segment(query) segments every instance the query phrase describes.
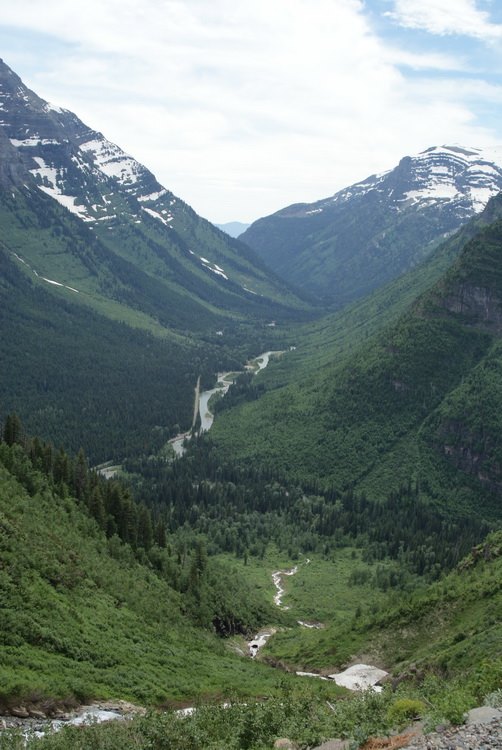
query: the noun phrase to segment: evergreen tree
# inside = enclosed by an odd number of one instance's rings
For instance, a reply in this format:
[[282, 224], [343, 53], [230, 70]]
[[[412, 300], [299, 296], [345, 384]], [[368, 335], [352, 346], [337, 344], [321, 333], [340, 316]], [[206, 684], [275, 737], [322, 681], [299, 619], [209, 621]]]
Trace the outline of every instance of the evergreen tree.
[[8, 415], [6, 419], [3, 434], [3, 439], [7, 445], [19, 444], [23, 444], [24, 440], [23, 430], [21, 421], [17, 414], [13, 413]]

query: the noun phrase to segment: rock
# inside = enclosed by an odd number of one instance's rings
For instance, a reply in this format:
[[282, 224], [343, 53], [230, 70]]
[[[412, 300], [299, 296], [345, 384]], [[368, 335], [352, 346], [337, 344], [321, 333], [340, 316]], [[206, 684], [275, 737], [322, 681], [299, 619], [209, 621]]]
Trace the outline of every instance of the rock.
[[282, 750], [298, 750], [298, 746], [294, 742], [287, 738], [278, 738], [274, 743], [274, 748]]
[[51, 712], [51, 716], [56, 719], [63, 721], [69, 721], [71, 717], [70, 716], [69, 714], [60, 709], [56, 709]]
[[[500, 716], [484, 723], [475, 723], [456, 726], [444, 726], [438, 731], [427, 734], [420, 734], [410, 738], [406, 745], [398, 745], [405, 750], [502, 750], [502, 720]], [[398, 747], [396, 744], [391, 747]], [[379, 744], [379, 748], [384, 747]]]
[[487, 724], [497, 719], [502, 719], [502, 711], [499, 709], [486, 706], [472, 709], [467, 714], [466, 725]]
[[327, 741], [313, 749], [314, 750], [348, 750], [351, 744], [349, 740], [333, 739]]
[[30, 714], [25, 706], [16, 706], [18, 707], [13, 707], [10, 712], [13, 716], [20, 718], [29, 718]]
[[44, 720], [47, 718], [46, 713], [42, 710], [33, 708], [29, 708], [29, 713], [30, 717], [36, 719], [40, 720]]

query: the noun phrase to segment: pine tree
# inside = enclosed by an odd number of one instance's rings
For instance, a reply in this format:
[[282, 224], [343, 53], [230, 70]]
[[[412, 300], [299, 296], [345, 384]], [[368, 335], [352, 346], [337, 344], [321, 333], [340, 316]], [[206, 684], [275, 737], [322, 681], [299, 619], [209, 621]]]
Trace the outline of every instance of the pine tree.
[[17, 414], [14, 413], [7, 416], [5, 423], [3, 434], [3, 440], [8, 445], [23, 444], [24, 440], [24, 436], [21, 421]]

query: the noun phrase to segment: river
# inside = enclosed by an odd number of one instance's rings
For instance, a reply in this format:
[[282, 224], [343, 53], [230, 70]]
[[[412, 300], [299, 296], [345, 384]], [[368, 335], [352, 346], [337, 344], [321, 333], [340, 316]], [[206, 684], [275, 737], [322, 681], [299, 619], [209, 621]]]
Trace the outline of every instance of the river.
[[[243, 374], [244, 371], [233, 371], [231, 372], [218, 373], [216, 386], [211, 389], [203, 391], [198, 393], [198, 411], [201, 423], [199, 433], [207, 432], [211, 428], [214, 421], [214, 414], [210, 411], [209, 402], [212, 396], [216, 394], [223, 396], [227, 393], [231, 385], [238, 375]], [[267, 351], [249, 361], [246, 365], [246, 370], [255, 374], [266, 368], [274, 355], [277, 356], [285, 352], [281, 351]], [[190, 439], [192, 433], [189, 431], [177, 435], [168, 441], [173, 448], [176, 456], [182, 456], [185, 451], [185, 441]]]

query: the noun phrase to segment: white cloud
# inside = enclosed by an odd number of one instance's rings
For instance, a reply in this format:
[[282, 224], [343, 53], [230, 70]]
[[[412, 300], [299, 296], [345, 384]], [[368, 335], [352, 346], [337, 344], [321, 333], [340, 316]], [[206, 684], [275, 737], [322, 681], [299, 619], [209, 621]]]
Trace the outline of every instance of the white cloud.
[[409, 68], [415, 71], [438, 71], [445, 72], [450, 71], [455, 72], [467, 72], [469, 68], [467, 61], [461, 58], [450, 55], [426, 51], [418, 52], [396, 47], [388, 47], [383, 52], [384, 57], [389, 63]]
[[[439, 52], [402, 50], [384, 45], [370, 25], [362, 0], [253, 0], [142, 0], [89, 0], [84, 4], [75, 0], [17, 0], [2, 9], [2, 25], [17, 27], [20, 35], [29, 31], [63, 41], [57, 58], [45, 55], [33, 66], [33, 43], [27, 45], [24, 66], [17, 38], [17, 71], [40, 96], [68, 108], [149, 167], [163, 184], [212, 220], [252, 219], [293, 202], [319, 199], [373, 172], [391, 168], [402, 156], [448, 140], [473, 145], [495, 141], [492, 133], [478, 125], [462, 87], [423, 77], [429, 72], [460, 73], [468, 67], [467, 61]], [[492, 93], [480, 86], [480, 96], [488, 100]], [[416, 76], [409, 80], [402, 71], [412, 68]]]
[[394, 0], [394, 10], [387, 14], [399, 24], [405, 27], [424, 30], [432, 34], [441, 35], [463, 35], [489, 41], [502, 40], [502, 25], [491, 23], [489, 14], [485, 11], [479, 9], [475, 0]]

